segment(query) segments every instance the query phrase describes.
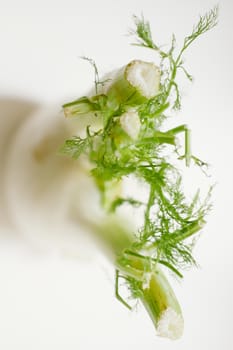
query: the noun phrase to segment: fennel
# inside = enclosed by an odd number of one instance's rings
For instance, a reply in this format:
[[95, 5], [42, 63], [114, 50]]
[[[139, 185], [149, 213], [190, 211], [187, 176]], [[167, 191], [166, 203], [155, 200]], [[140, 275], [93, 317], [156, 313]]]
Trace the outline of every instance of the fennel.
[[[91, 173], [101, 196], [103, 206], [110, 220], [93, 225], [89, 223], [105, 244], [113, 253], [116, 270], [116, 296], [128, 309], [132, 308], [126, 299], [119, 294], [119, 279], [123, 280], [128, 287], [131, 297], [142, 302], [149, 314], [157, 330], [158, 335], [175, 339], [179, 338], [183, 331], [183, 319], [181, 309], [174, 293], [163, 271], [165, 267], [182, 279], [181, 270], [196, 264], [192, 252], [192, 243], [189, 239], [201, 230], [210, 207], [209, 200], [211, 188], [205, 200], [201, 202], [198, 190], [191, 203], [186, 199], [182, 186], [182, 174], [170, 159], [184, 160], [187, 167], [194, 163], [201, 167], [207, 165], [191, 153], [190, 131], [187, 125], [180, 125], [172, 129], [163, 131], [163, 126], [169, 111], [181, 109], [181, 101], [179, 87], [177, 80], [177, 72], [182, 71], [190, 81], [191, 76], [184, 67], [183, 55], [193, 41], [217, 24], [218, 9], [215, 8], [200, 18], [190, 35], [185, 37], [182, 48], [178, 51], [174, 34], [168, 51], [164, 51], [153, 40], [149, 23], [143, 18], [134, 17], [136, 29], [132, 32], [137, 38], [136, 45], [154, 50], [160, 60], [159, 65], [139, 60], [135, 60], [120, 69], [107, 79], [101, 81], [94, 61], [85, 57], [93, 66], [95, 73], [95, 93], [91, 96], [84, 96], [63, 106], [66, 117], [84, 118], [89, 117], [92, 121], [86, 128], [85, 137], [76, 136], [66, 141], [61, 151], [74, 158], [85, 157], [91, 165]], [[118, 208], [127, 205], [134, 207], [142, 207], [144, 212], [144, 222], [138, 232], [127, 231], [116, 215]], [[139, 202], [136, 197], [124, 197], [118, 187], [129, 176], [136, 177], [142, 183], [147, 184], [148, 194], [146, 203]], [[177, 137], [181, 133], [185, 134], [184, 153], [179, 155]]]

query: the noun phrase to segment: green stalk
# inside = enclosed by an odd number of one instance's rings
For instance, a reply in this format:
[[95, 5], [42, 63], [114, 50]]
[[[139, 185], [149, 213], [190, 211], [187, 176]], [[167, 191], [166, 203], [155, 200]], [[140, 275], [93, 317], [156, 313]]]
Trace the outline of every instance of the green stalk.
[[[127, 104], [131, 106], [138, 105], [145, 102], [159, 93], [160, 81], [160, 70], [154, 63], [141, 61], [142, 60], [133, 60], [117, 72], [112, 79], [111, 75], [106, 81], [106, 83], [102, 83], [103, 87], [102, 88], [103, 94], [97, 94], [91, 98], [85, 96], [69, 103], [64, 104], [63, 107], [64, 113], [66, 117], [75, 117], [87, 114], [95, 114], [104, 109], [110, 110], [113, 112], [118, 109], [119, 105], [123, 104]], [[95, 81], [97, 85], [101, 82]]]
[[154, 186], [151, 185], [150, 188], [149, 198], [148, 201], [147, 206], [146, 208], [144, 217], [145, 227], [149, 227], [148, 226], [150, 222], [150, 212], [152, 205], [153, 207], [155, 196], [155, 191]]
[[176, 339], [180, 338], [183, 332], [183, 319], [181, 309], [176, 297], [168, 281], [158, 265], [155, 270], [151, 275], [147, 289], [142, 287], [142, 295], [141, 300], [155, 326], [157, 330], [157, 334], [163, 337], [167, 337], [171, 339]]
[[[124, 279], [129, 282], [130, 289], [132, 287], [133, 294], [139, 298], [147, 311], [157, 331], [158, 335], [173, 339], [177, 339], [182, 335], [183, 329], [183, 319], [181, 309], [174, 292], [172, 288], [161, 269], [158, 262], [154, 259], [144, 258], [138, 254], [129, 254], [129, 249], [133, 242], [133, 235], [118, 221], [112, 217], [112, 219], [107, 221], [101, 225], [95, 226], [93, 232], [108, 251], [110, 253], [117, 270], [117, 274], [121, 274]], [[123, 298], [119, 296], [118, 289], [116, 295], [123, 304], [130, 308]]]
[[83, 97], [79, 99], [65, 104], [63, 106], [63, 110], [66, 117], [72, 117], [80, 115], [85, 115], [91, 113], [95, 111], [94, 105], [91, 102], [87, 97]]
[[186, 128], [185, 133], [185, 154], [186, 166], [188, 167], [190, 166], [191, 156], [192, 156], [191, 151], [191, 140], [190, 142], [191, 137], [191, 133], [190, 129]]
[[180, 242], [184, 240], [198, 232], [202, 229], [205, 223], [205, 220], [201, 219], [203, 220], [199, 220], [196, 222], [192, 223], [186, 228], [182, 230], [177, 233], [175, 239], [174, 238], [174, 243]]

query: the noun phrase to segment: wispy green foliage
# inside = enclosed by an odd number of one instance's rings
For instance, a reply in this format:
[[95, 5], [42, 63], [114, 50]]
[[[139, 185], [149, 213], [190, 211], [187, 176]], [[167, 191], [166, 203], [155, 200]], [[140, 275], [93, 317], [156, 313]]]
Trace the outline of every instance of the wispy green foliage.
[[89, 144], [88, 140], [87, 138], [83, 139], [79, 137], [76, 136], [71, 139], [67, 140], [66, 140], [64, 145], [62, 146], [61, 151], [61, 152], [70, 156], [75, 159], [78, 159], [80, 155], [84, 153], [86, 151]]
[[181, 99], [178, 84], [176, 81], [177, 73], [179, 70], [183, 71], [187, 78], [192, 81], [192, 77], [190, 73], [188, 73], [183, 64], [183, 54], [192, 43], [199, 37], [210, 30], [217, 25], [218, 13], [218, 7], [216, 7], [203, 16], [200, 16], [197, 24], [193, 28], [191, 34], [185, 37], [183, 44], [180, 50], [176, 51], [176, 39], [173, 33], [170, 48], [166, 51], [162, 50], [160, 46], [153, 40], [149, 22], [145, 20], [143, 16], [140, 17], [134, 16], [134, 20], [136, 29], [131, 31], [132, 35], [136, 36], [136, 45], [155, 50], [161, 56], [161, 66], [163, 66], [163, 76], [162, 97], [163, 103], [164, 105], [170, 96], [171, 99], [171, 91], [174, 95], [171, 105], [174, 109], [180, 109], [181, 105]]
[[183, 51], [187, 49], [189, 45], [201, 35], [205, 33], [213, 28], [217, 25], [218, 21], [218, 6], [216, 6], [205, 15], [204, 16], [200, 16], [197, 25], [194, 26], [192, 32], [189, 36], [185, 37], [183, 46], [181, 51], [183, 52]]
[[94, 70], [94, 76], [95, 92], [96, 96], [99, 92], [99, 89], [109, 80], [100, 80], [99, 75], [98, 69], [95, 61], [92, 59], [88, 57], [84, 56], [80, 57], [84, 60], [88, 61], [90, 63]]

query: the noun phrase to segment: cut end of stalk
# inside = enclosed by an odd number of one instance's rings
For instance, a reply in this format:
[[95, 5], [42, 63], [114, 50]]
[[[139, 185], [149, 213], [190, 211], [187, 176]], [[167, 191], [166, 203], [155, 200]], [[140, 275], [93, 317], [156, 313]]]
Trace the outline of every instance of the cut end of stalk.
[[159, 321], [158, 320], [157, 328], [157, 332], [158, 336], [169, 338], [169, 339], [174, 340], [179, 339], [182, 335], [183, 333], [184, 323], [182, 315], [169, 306], [162, 314]]
[[134, 87], [140, 92], [142, 96], [146, 97], [147, 99], [152, 98], [157, 95], [159, 91], [160, 79], [160, 69], [154, 63], [141, 61], [139, 60], [135, 60], [130, 62], [126, 68], [126, 77], [130, 84]]
[[92, 105], [91, 104], [87, 97], [83, 97], [79, 99], [63, 105], [63, 110], [66, 118], [76, 117], [77, 116], [83, 114], [87, 114], [93, 111]]
[[132, 109], [124, 113], [120, 118], [120, 123], [123, 130], [133, 139], [136, 140], [140, 131], [141, 124], [140, 119], [136, 110]]

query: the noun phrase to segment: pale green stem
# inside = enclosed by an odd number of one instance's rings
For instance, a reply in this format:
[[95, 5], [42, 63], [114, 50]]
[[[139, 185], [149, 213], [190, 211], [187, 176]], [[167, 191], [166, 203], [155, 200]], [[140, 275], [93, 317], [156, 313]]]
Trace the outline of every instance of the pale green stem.
[[190, 166], [190, 162], [192, 157], [191, 148], [191, 131], [187, 126], [186, 124], [182, 125], [181, 125], [175, 128], [171, 129], [166, 132], [169, 134], [176, 135], [176, 134], [184, 132], [185, 136], [185, 153], [184, 157], [185, 157], [186, 166], [188, 167]]
[[[119, 272], [126, 280], [135, 281], [137, 288], [137, 292], [142, 303], [146, 309], [156, 328], [162, 336], [169, 337], [178, 337], [182, 335], [183, 320], [180, 306], [174, 293], [168, 281], [159, 266], [159, 262], [149, 258], [143, 258], [138, 254], [131, 254], [129, 249], [133, 242], [133, 237], [128, 230], [124, 228], [113, 216], [112, 219], [107, 221], [101, 225], [92, 226], [93, 232], [110, 252], [112, 253], [113, 261], [117, 270], [117, 277], [116, 296], [126, 307], [131, 308], [128, 304], [120, 295], [118, 288], [118, 282]], [[166, 327], [170, 327], [171, 324], [174, 329], [174, 334], [167, 331]], [[179, 323], [176, 327], [176, 318], [179, 318]], [[163, 326], [163, 321], [166, 324]]]

